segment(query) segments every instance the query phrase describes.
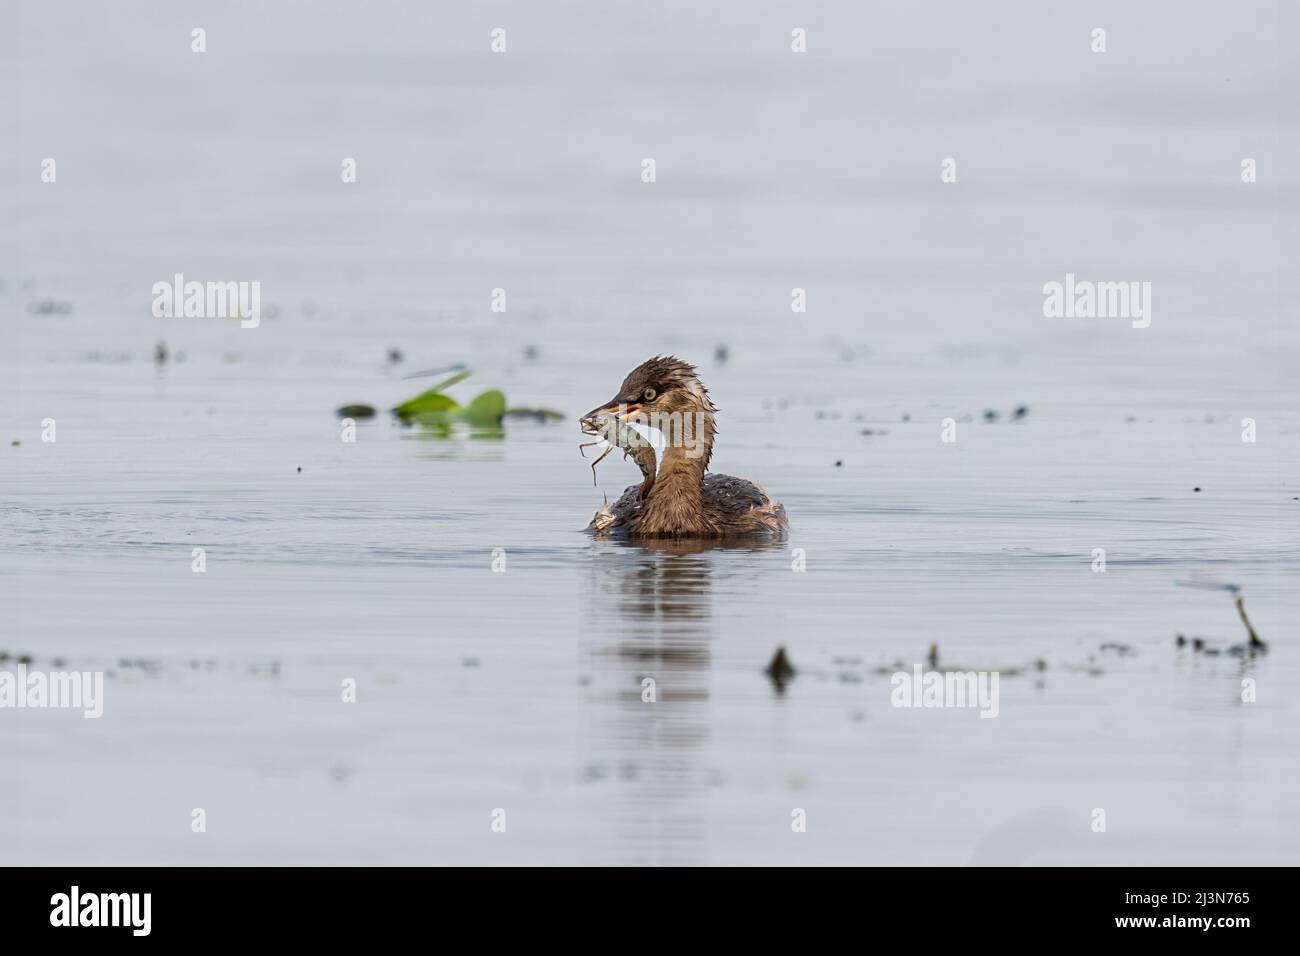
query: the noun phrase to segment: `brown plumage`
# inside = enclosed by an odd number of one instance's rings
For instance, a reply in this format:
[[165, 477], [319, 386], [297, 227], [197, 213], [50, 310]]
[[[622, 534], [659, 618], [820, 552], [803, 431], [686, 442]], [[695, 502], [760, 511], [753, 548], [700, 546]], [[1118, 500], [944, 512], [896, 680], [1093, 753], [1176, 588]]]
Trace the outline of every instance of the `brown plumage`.
[[716, 433], [715, 408], [694, 367], [672, 356], [651, 358], [629, 373], [612, 400], [586, 414], [585, 419], [606, 415], [659, 428], [666, 442], [657, 477], [640, 486], [630, 486], [614, 504], [603, 506], [586, 530], [599, 535], [639, 538], [726, 538], [783, 535], [788, 525], [784, 507], [753, 482], [729, 476], [707, 473]]

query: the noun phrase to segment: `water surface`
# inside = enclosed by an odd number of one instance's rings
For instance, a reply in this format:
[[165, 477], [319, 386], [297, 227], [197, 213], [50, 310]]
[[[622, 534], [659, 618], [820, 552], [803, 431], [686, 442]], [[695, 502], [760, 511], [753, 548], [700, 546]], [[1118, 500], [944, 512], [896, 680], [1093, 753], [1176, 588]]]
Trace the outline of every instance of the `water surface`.
[[[805, 60], [788, 54], [789, 10], [747, 3], [744, 17], [672, 3], [644, 13], [502, 5], [512, 52], [493, 59], [477, 12], [401, 4], [203, 10], [210, 52], [188, 53], [192, 13], [129, 4], [76, 13], [23, 2], [9, 46], [18, 75], [16, 175], [0, 194], [9, 244], [0, 267], [0, 650], [109, 674], [102, 720], [56, 711], [0, 711], [0, 860], [6, 863], [641, 864], [1294, 863], [1300, 844], [1300, 663], [1295, 654], [1300, 343], [1281, 279], [1295, 258], [1296, 191], [1277, 170], [1297, 135], [1275, 36], [1172, 5], [1108, 11], [1113, 52], [1092, 58], [1075, 24], [1024, 3], [995, 21], [955, 3], [934, 13], [819, 7]], [[594, 489], [574, 418], [610, 395], [629, 368], [660, 351], [694, 360], [720, 409], [715, 469], [758, 480], [788, 507], [791, 537], [770, 547], [660, 548], [594, 541], [580, 532], [598, 504], [638, 478], [633, 463], [606, 458]], [[504, 440], [436, 440], [378, 418], [344, 444], [333, 408], [357, 400], [388, 408], [421, 386], [401, 375], [459, 360], [475, 369], [456, 395], [498, 385], [515, 404], [556, 406], [565, 424], [509, 423]], [[891, 707], [889, 673], [923, 662], [934, 644], [942, 663], [1003, 672], [999, 715]], [[260, 325], [151, 317], [149, 287], [179, 271], [198, 279], [260, 280], [267, 314]], [[1041, 287], [1066, 273], [1154, 282], [1154, 322], [1044, 319]], [[1197, 576], [1240, 584], [1268, 654], [1248, 658], [1175, 647], [1177, 632], [1224, 651], [1246, 637], [1227, 594], [1176, 585]], [[762, 671], [779, 645], [799, 671], [782, 691]], [[58, 184], [39, 184], [32, 156], [59, 157]], [[1236, 173], [1247, 154], [1270, 172], [1250, 187]], [[938, 183], [939, 159], [959, 157], [959, 183]], [[337, 181], [342, 156], [359, 158], [356, 185]], [[790, 313], [791, 288], [808, 289], [809, 313]], [[659, 160], [657, 184], [638, 181], [646, 155]], [[488, 310], [495, 287], [509, 289], [508, 313]], [[1258, 4], [1257, 20], [1283, 25], [1277, 5]], [[68, 315], [31, 311], [41, 301], [70, 304]], [[151, 350], [161, 338], [174, 359], [156, 368]], [[194, 807], [207, 810], [207, 833], [190, 832]]]

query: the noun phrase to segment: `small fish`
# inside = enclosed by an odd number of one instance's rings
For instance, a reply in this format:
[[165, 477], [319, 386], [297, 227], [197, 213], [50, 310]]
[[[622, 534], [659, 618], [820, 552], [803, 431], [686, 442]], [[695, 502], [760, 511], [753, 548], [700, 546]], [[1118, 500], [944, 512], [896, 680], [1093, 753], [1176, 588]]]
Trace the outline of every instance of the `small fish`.
[[632, 457], [642, 472], [643, 482], [637, 497], [643, 500], [649, 493], [655, 481], [657, 462], [654, 446], [629, 424], [612, 415], [596, 415], [579, 420], [583, 433], [598, 436], [598, 440], [578, 445], [580, 450], [606, 442], [609, 447], [592, 463], [593, 485], [596, 483], [595, 467], [616, 447], [623, 449], [625, 458]]

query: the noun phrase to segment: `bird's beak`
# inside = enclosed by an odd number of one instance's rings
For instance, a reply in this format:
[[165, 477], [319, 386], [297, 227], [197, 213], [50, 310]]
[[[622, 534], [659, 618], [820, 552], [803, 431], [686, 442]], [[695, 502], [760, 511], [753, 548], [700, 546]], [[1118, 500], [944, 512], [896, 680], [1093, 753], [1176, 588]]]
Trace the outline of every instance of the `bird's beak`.
[[615, 398], [604, 405], [591, 410], [581, 417], [583, 421], [599, 416], [612, 416], [620, 420], [626, 420], [632, 415], [640, 411], [642, 407], [641, 403], [625, 403]]

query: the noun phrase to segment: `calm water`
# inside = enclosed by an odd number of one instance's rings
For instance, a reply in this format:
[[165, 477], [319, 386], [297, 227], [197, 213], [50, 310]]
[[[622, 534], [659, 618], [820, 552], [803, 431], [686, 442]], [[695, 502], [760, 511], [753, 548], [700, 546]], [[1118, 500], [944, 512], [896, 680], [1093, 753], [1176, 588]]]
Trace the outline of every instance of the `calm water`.
[[[1275, 171], [1298, 137], [1274, 38], [1226, 30], [1220, 18], [1112, 11], [1109, 60], [1087, 53], [1086, 28], [1027, 6], [994, 24], [955, 4], [934, 20], [903, 11], [818, 10], [805, 60], [788, 54], [789, 11], [760, 4], [747, 19], [670, 4], [659, 15], [503, 6], [511, 53], [493, 58], [479, 14], [412, 6], [148, 15], [142, 5], [72, 14], [24, 3], [7, 47], [20, 81], [0, 276], [0, 651], [108, 674], [103, 719], [62, 711], [0, 711], [0, 863], [880, 863], [1294, 863], [1300, 850], [1300, 660], [1294, 651], [1300, 574], [1300, 341], [1280, 278], [1295, 259], [1297, 193]], [[601, 501], [638, 477], [633, 463], [606, 458], [594, 489], [574, 417], [610, 395], [629, 368], [658, 351], [695, 360], [720, 409], [715, 469], [760, 480], [789, 509], [791, 539], [767, 548], [648, 548], [593, 541], [580, 531]], [[475, 371], [453, 394], [501, 386], [514, 404], [558, 407], [564, 424], [509, 423], [505, 439], [433, 439], [377, 419], [344, 444], [334, 408], [358, 400], [388, 408], [423, 386], [401, 375], [460, 360]], [[944, 664], [1002, 672], [1000, 714], [892, 708], [889, 673], [922, 662], [934, 643]], [[262, 282], [263, 324], [151, 318], [150, 285], [174, 274]], [[1041, 286], [1066, 274], [1154, 283], [1153, 322], [1044, 319]], [[1180, 631], [1222, 650], [1246, 637], [1227, 594], [1176, 585], [1198, 576], [1239, 584], [1268, 654], [1252, 659], [1174, 647]], [[782, 693], [762, 671], [780, 645], [799, 671]], [[1237, 176], [1244, 155], [1274, 171], [1248, 187]], [[205, 23], [210, 52], [189, 53], [189, 28]], [[39, 183], [39, 157], [58, 157], [58, 183]], [[938, 183], [939, 158], [959, 159], [959, 182]], [[358, 183], [337, 181], [342, 156], [358, 157]], [[659, 182], [639, 183], [641, 157], [657, 157]], [[789, 312], [793, 286], [808, 288], [808, 314]], [[508, 288], [509, 312], [488, 311], [494, 287]], [[70, 315], [33, 312], [38, 302], [68, 303]], [[957, 442], [939, 441], [943, 418], [956, 418]], [[1092, 809], [1106, 809], [1107, 833], [1090, 832]], [[156, 340], [185, 361], [152, 362]], [[1242, 677], [1256, 680], [1257, 702], [1241, 703]], [[207, 833], [190, 832], [194, 807], [206, 809]]]

